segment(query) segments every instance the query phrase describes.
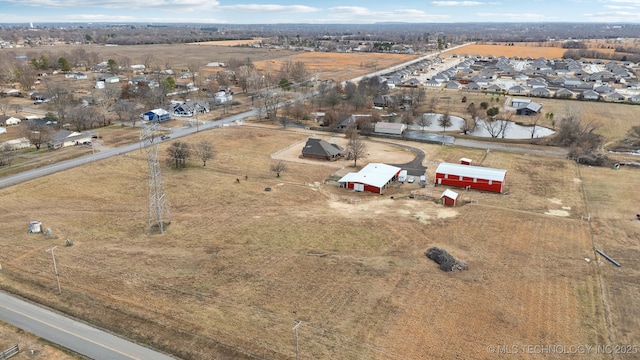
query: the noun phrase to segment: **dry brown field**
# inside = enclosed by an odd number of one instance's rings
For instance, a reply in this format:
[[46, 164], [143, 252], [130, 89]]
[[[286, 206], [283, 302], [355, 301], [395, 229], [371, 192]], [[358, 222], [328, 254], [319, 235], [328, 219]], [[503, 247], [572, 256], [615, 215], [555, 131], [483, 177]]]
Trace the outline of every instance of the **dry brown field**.
[[260, 69], [264, 69], [268, 67], [275, 70], [279, 69], [284, 61], [291, 61], [295, 62], [300, 61], [306, 64], [307, 69], [313, 74], [319, 74], [318, 79], [328, 80], [343, 81], [351, 79], [399, 64], [417, 58], [417, 55], [394, 54], [372, 53], [341, 53], [319, 52], [303, 52], [284, 58], [260, 61], [255, 62], [255, 66]]
[[[471, 156], [481, 165], [508, 169], [508, 195], [462, 192], [462, 205], [451, 210], [435, 203], [442, 187], [421, 189], [415, 184], [392, 186], [384, 196], [355, 193], [322, 183], [333, 174], [351, 170], [349, 161], [331, 163], [300, 161], [294, 149], [301, 146], [310, 133], [280, 129], [234, 127], [200, 132], [185, 141], [213, 140], [219, 155], [204, 168], [194, 160], [187, 169], [162, 168], [173, 221], [164, 234], [145, 235], [147, 219], [147, 176], [145, 155], [139, 151], [0, 190], [3, 201], [0, 245], [13, 251], [0, 253], [2, 287], [182, 357], [208, 359], [254, 357], [293, 359], [293, 320], [302, 320], [299, 330], [300, 358], [333, 359], [372, 359], [493, 358], [486, 347], [545, 344], [605, 344], [618, 338], [608, 335], [597, 273], [610, 264], [583, 260], [593, 257], [589, 224], [581, 219], [590, 205], [584, 201], [580, 171], [574, 162], [562, 159], [411, 143], [425, 151], [430, 179], [437, 163]], [[469, 271], [444, 274], [423, 253], [430, 246], [440, 246], [469, 264]], [[396, 146], [369, 142], [370, 161], [408, 162], [408, 152]], [[57, 258], [64, 293], [54, 297], [55, 284], [44, 248], [59, 244]], [[26, 233], [28, 220], [39, 219], [54, 233], [50, 238]], [[274, 158], [286, 158], [290, 169], [278, 179], [268, 169]], [[412, 192], [424, 195], [420, 200], [404, 198]], [[638, 332], [630, 320], [628, 336]], [[75, 245], [64, 248], [64, 240], [71, 239]]]
[[453, 50], [447, 53], [463, 55], [461, 54], [466, 54], [472, 56], [476, 55], [485, 56], [492, 56], [497, 57], [502, 56], [511, 57], [515, 56], [522, 57], [528, 57], [535, 58], [544, 57], [548, 59], [555, 58], [562, 58], [562, 56], [566, 50], [558, 47], [546, 47], [524, 46], [517, 45], [513, 46], [501, 45], [477, 44], [472, 44]]
[[213, 41], [193, 43], [189, 43], [192, 45], [196, 45], [211, 46], [209, 45], [218, 46], [230, 46], [234, 47], [239, 46], [256, 44], [257, 43], [261, 43], [262, 38], [253, 38], [255, 39], [239, 40], [227, 40]]
[[[219, 156], [203, 168], [194, 160], [187, 169], [176, 171], [162, 164], [173, 221], [164, 235], [146, 235], [146, 160], [140, 151], [1, 190], [0, 245], [13, 251], [0, 253], [0, 286], [150, 345], [187, 358], [294, 358], [292, 322], [300, 318], [300, 358], [343, 359], [369, 359], [495, 358], [486, 350], [488, 345], [583, 344], [632, 344], [639, 337], [637, 268], [634, 263], [638, 249], [637, 201], [631, 195], [640, 180], [637, 169], [614, 170], [584, 167], [563, 159], [410, 143], [426, 151], [429, 178], [433, 178], [436, 162], [472, 157], [477, 164], [508, 169], [508, 195], [462, 192], [462, 206], [447, 210], [434, 202], [443, 188], [391, 187], [385, 196], [352, 193], [323, 183], [329, 176], [353, 170], [350, 162], [322, 163], [297, 159], [308, 133], [245, 127], [205, 131], [186, 139], [189, 143], [209, 138], [215, 145]], [[603, 124], [601, 131], [609, 142], [621, 139], [631, 126], [640, 124], [635, 106], [537, 98], [556, 119], [573, 110]], [[439, 97], [438, 110], [464, 116], [469, 102], [489, 101], [490, 95], [445, 90], [426, 94]], [[440, 272], [423, 254], [429, 246], [440, 246], [469, 263], [470, 271], [452, 274]], [[394, 146], [369, 143], [370, 161], [409, 162], [410, 153]], [[365, 73], [384, 67], [379, 61], [345, 54], [341, 64], [351, 70], [329, 78], [352, 78], [359, 67]], [[55, 297], [50, 259], [42, 255], [51, 244], [59, 245], [58, 258], [64, 295]], [[106, 146], [128, 143], [138, 137], [135, 129], [114, 127], [103, 134]], [[315, 71], [323, 73], [339, 60], [313, 53], [291, 53], [288, 59], [315, 58]], [[54, 231], [51, 238], [26, 234], [28, 220], [38, 219]], [[623, 263], [623, 268], [616, 268], [604, 260], [594, 262], [593, 244]], [[274, 159], [285, 159], [291, 168], [278, 179], [268, 169]], [[226, 61], [226, 57], [195, 49], [192, 57], [179, 60]], [[27, 335], [0, 327], [0, 337], [22, 342]], [[38, 359], [67, 359], [63, 353], [42, 352]], [[409, 200], [404, 197], [414, 191], [428, 200]], [[279, 65], [279, 55], [262, 55]], [[592, 223], [580, 220], [585, 214], [592, 214]], [[74, 240], [73, 247], [63, 247], [66, 238]], [[240, 59], [248, 54], [235, 52]]]
[[[473, 44], [461, 47], [457, 49], [447, 52], [447, 54], [472, 55], [490, 56], [498, 57], [500, 56], [511, 57], [515, 56], [520, 57], [527, 57], [536, 58], [543, 57], [548, 59], [557, 58], [561, 58], [567, 49], [563, 49], [560, 45], [554, 46], [539, 46], [539, 43], [518, 43], [514, 46], [499, 43], [497, 44]], [[615, 49], [597, 47], [600, 45], [594, 44], [592, 48], [604, 53], [613, 53]]]

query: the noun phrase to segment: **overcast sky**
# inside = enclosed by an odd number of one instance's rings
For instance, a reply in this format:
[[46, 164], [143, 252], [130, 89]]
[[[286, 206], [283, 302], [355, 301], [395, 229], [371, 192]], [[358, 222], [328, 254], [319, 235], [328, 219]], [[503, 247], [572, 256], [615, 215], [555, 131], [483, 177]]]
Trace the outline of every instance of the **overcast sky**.
[[401, 0], [322, 0], [314, 1], [292, 0], [252, 0], [240, 1], [218, 0], [0, 0], [0, 23], [89, 22], [129, 22], [162, 23], [173, 22], [251, 24], [294, 23], [333, 23], [418, 22], [423, 23], [450, 22], [621, 22], [640, 23], [640, 0], [479, 0], [457, 1]]

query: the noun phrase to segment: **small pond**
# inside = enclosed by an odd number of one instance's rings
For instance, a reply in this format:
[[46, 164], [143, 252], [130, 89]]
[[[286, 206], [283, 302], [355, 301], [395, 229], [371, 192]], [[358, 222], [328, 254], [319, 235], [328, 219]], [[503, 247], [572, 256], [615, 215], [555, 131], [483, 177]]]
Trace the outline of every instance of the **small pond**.
[[[498, 120], [491, 122], [486, 122], [483, 120], [478, 120], [476, 129], [472, 132], [468, 132], [467, 135], [487, 138], [492, 137], [510, 139], [519, 139], [542, 138], [554, 134], [555, 130], [540, 126], [524, 126], [511, 121]], [[430, 113], [426, 113], [421, 116], [431, 119], [431, 125], [424, 127], [417, 125], [410, 126], [410, 130], [417, 131], [423, 130], [428, 131], [443, 131], [442, 127], [438, 125], [438, 121], [442, 116], [442, 114]], [[461, 130], [464, 124], [464, 119], [457, 116], [451, 116], [451, 126], [444, 129], [446, 131]]]

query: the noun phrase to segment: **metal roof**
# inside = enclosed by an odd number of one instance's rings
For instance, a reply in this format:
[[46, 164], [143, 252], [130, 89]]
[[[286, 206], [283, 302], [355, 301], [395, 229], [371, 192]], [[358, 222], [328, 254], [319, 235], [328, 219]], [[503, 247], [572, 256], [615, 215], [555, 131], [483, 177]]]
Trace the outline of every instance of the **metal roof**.
[[442, 173], [457, 176], [490, 180], [495, 181], [504, 181], [506, 174], [506, 170], [483, 167], [468, 165], [449, 163], [441, 163], [436, 170], [436, 173]]
[[442, 194], [440, 198], [445, 197], [452, 198], [450, 199], [456, 200], [459, 194], [451, 190], [447, 189], [442, 193]]
[[370, 163], [358, 172], [356, 173], [349, 173], [341, 178], [338, 182], [354, 182], [366, 184], [381, 188], [391, 180], [402, 169], [395, 166], [379, 163]]

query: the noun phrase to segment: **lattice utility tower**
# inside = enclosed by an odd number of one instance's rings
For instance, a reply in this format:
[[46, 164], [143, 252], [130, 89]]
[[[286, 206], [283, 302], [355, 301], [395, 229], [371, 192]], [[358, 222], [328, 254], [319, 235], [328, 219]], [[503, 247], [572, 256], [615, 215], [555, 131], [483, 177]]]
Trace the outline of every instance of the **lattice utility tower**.
[[149, 176], [148, 174], [148, 208], [149, 212], [148, 221], [148, 232], [150, 233], [156, 228], [163, 234], [164, 226], [170, 224], [170, 214], [162, 179], [160, 165], [158, 161], [158, 142], [154, 142], [155, 132], [159, 125], [156, 121], [144, 127], [141, 134], [141, 138], [144, 142], [144, 147], [147, 155]]

